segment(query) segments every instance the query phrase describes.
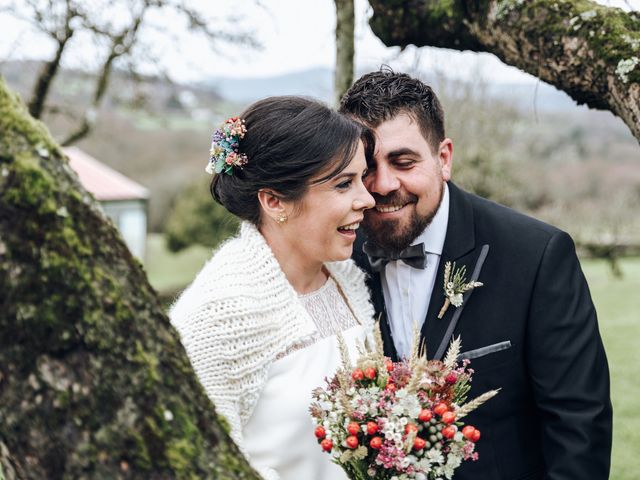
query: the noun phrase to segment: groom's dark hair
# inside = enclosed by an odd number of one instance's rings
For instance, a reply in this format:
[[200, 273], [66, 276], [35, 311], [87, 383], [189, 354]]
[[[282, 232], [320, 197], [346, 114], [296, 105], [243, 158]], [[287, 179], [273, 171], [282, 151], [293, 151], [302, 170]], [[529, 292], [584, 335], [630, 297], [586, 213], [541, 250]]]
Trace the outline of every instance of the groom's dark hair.
[[423, 136], [429, 144], [433, 152], [437, 151], [439, 144], [445, 138], [444, 121], [444, 111], [436, 95], [430, 87], [421, 81], [406, 74], [394, 72], [390, 67], [384, 66], [378, 71], [369, 73], [364, 75], [354, 83], [341, 99], [339, 111], [364, 123], [371, 128], [375, 128], [385, 121], [394, 118], [397, 114], [408, 113], [418, 124]]

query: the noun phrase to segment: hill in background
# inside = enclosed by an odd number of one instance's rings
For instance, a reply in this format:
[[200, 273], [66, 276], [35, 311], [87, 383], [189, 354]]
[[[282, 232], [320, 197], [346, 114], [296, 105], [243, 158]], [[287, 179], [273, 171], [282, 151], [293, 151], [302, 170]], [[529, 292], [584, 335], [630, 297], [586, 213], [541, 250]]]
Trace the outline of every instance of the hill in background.
[[[616, 228], [640, 234], [634, 209], [640, 204], [640, 147], [625, 125], [611, 114], [579, 107], [565, 94], [541, 82], [537, 85], [485, 84], [481, 81], [471, 84], [436, 76], [427, 80], [439, 94], [447, 113], [447, 130], [455, 145], [454, 178], [468, 188], [563, 226], [571, 231], [582, 227], [585, 221], [602, 226], [602, 218], [613, 218]], [[223, 118], [240, 112], [250, 101], [270, 95], [293, 94], [307, 95], [327, 101], [331, 96], [332, 72], [328, 69], [315, 69], [281, 76], [249, 79], [219, 77], [198, 85], [179, 85], [157, 78], [131, 78], [121, 72], [115, 75], [93, 134], [76, 145], [150, 189], [150, 228], [156, 231], [161, 230], [177, 193], [192, 182], [203, 178], [212, 131]], [[63, 71], [54, 84], [52, 101], [64, 114], [47, 114], [44, 120], [58, 139], [68, 132], [92, 93], [92, 82], [85, 72]], [[26, 98], [31, 90], [38, 64], [32, 62], [7, 62], [0, 65], [0, 73]]]

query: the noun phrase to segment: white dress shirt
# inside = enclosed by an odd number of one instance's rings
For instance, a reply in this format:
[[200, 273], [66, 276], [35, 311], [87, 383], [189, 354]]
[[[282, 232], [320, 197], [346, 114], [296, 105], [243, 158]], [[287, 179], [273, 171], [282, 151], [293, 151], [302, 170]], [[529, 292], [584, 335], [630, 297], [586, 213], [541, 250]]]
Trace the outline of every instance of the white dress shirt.
[[382, 285], [387, 314], [393, 339], [399, 358], [408, 358], [411, 353], [413, 338], [414, 323], [421, 329], [426, 318], [447, 231], [449, 212], [449, 196], [448, 187], [445, 182], [442, 202], [432, 221], [427, 227], [410, 245], [424, 243], [427, 254], [427, 265], [425, 269], [416, 269], [399, 260], [389, 262], [381, 274]]

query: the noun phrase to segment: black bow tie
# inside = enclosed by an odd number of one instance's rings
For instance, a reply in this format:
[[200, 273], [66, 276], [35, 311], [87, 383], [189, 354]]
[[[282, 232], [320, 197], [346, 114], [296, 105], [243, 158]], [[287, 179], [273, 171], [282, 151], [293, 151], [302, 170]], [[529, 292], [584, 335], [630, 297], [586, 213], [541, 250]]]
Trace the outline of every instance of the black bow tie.
[[427, 260], [424, 243], [409, 246], [396, 255], [390, 255], [379, 247], [368, 242], [363, 243], [363, 251], [368, 256], [372, 270], [378, 272], [382, 271], [387, 263], [391, 261], [401, 260], [408, 265], [414, 268], [423, 269], [427, 266]]

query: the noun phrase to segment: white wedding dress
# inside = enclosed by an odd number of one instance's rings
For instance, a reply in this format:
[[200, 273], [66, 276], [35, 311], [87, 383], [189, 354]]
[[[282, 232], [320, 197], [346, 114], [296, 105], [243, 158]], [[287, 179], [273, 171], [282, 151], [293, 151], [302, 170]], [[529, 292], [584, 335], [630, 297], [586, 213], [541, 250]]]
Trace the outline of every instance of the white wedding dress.
[[326, 387], [325, 378], [332, 377], [341, 364], [336, 332], [342, 331], [352, 360], [357, 358], [356, 344], [364, 340], [365, 332], [363, 326], [358, 324], [339, 291], [335, 281], [329, 278], [323, 287], [312, 293], [300, 296], [301, 301], [313, 319], [320, 334], [320, 339], [310, 345], [287, 354], [273, 363], [265, 386], [260, 395], [257, 405], [243, 431], [245, 446], [252, 465], [268, 480], [346, 480], [347, 476], [340, 467], [332, 462], [332, 457], [322, 450], [314, 435], [314, 425], [308, 409], [312, 401], [311, 392], [318, 387]]

